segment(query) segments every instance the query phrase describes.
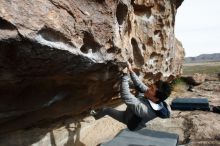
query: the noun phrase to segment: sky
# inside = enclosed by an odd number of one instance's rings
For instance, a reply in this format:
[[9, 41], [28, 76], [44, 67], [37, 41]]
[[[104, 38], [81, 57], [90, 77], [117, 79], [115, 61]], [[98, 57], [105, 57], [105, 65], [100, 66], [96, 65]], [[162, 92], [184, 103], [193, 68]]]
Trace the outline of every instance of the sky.
[[181, 6], [178, 8], [176, 17], [175, 28], [175, 34], [178, 40], [180, 40], [185, 50], [185, 56], [188, 57], [193, 57], [202, 54], [220, 53], [220, 0], [184, 0]]

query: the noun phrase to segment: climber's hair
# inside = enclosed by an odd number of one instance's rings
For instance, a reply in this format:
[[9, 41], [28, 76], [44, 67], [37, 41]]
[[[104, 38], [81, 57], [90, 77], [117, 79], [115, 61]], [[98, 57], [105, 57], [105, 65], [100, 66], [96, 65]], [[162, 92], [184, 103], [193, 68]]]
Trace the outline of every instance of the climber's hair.
[[157, 88], [156, 93], [156, 95], [155, 95], [159, 100], [156, 102], [159, 103], [165, 100], [170, 96], [171, 92], [172, 89], [170, 84], [167, 82], [159, 80], [160, 81], [156, 81], [155, 84]]

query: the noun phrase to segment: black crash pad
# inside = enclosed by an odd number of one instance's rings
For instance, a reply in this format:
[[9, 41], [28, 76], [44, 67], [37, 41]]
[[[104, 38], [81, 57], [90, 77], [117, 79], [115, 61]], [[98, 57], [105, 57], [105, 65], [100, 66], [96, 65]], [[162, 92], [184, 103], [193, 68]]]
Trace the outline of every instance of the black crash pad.
[[178, 138], [179, 136], [177, 134], [164, 132], [156, 131], [147, 129], [143, 129], [136, 131], [131, 131], [127, 129], [125, 129], [120, 133], [115, 137], [115, 138], [108, 142], [101, 144], [101, 146], [176, 146], [178, 142]]
[[173, 100], [171, 104], [171, 109], [174, 110], [201, 110], [208, 111], [210, 110], [209, 103], [207, 98], [177, 98]]

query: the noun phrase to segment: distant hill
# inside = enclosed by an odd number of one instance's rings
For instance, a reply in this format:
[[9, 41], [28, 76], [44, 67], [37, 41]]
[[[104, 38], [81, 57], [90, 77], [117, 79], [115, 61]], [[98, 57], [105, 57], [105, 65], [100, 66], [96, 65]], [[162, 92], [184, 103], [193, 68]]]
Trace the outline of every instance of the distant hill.
[[196, 63], [203, 62], [216, 61], [220, 61], [220, 53], [216, 53], [212, 54], [202, 54], [196, 57], [185, 57], [185, 63]]

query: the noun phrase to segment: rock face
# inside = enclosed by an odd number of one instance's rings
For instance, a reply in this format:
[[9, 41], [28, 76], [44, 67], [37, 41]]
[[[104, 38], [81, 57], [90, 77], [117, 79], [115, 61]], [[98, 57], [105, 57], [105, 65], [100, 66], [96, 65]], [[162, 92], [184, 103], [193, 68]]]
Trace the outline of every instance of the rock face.
[[163, 0], [159, 1], [153, 0], [81, 0], [77, 1], [69, 0], [38, 0], [34, 1], [26, 0], [0, 0], [0, 94], [1, 98], [0, 103], [0, 133], [10, 132], [22, 128], [28, 128], [39, 123], [46, 123], [51, 120], [68, 115], [77, 115], [87, 110], [93, 106], [99, 105], [117, 95], [119, 90], [118, 82], [119, 84], [120, 71], [123, 67], [125, 61], [129, 60], [139, 75], [147, 82], [152, 81], [157, 78], [165, 79], [171, 76], [175, 76], [180, 73], [184, 54], [182, 46], [176, 39], [174, 35], [174, 27], [176, 10], [180, 5], [183, 0]]

